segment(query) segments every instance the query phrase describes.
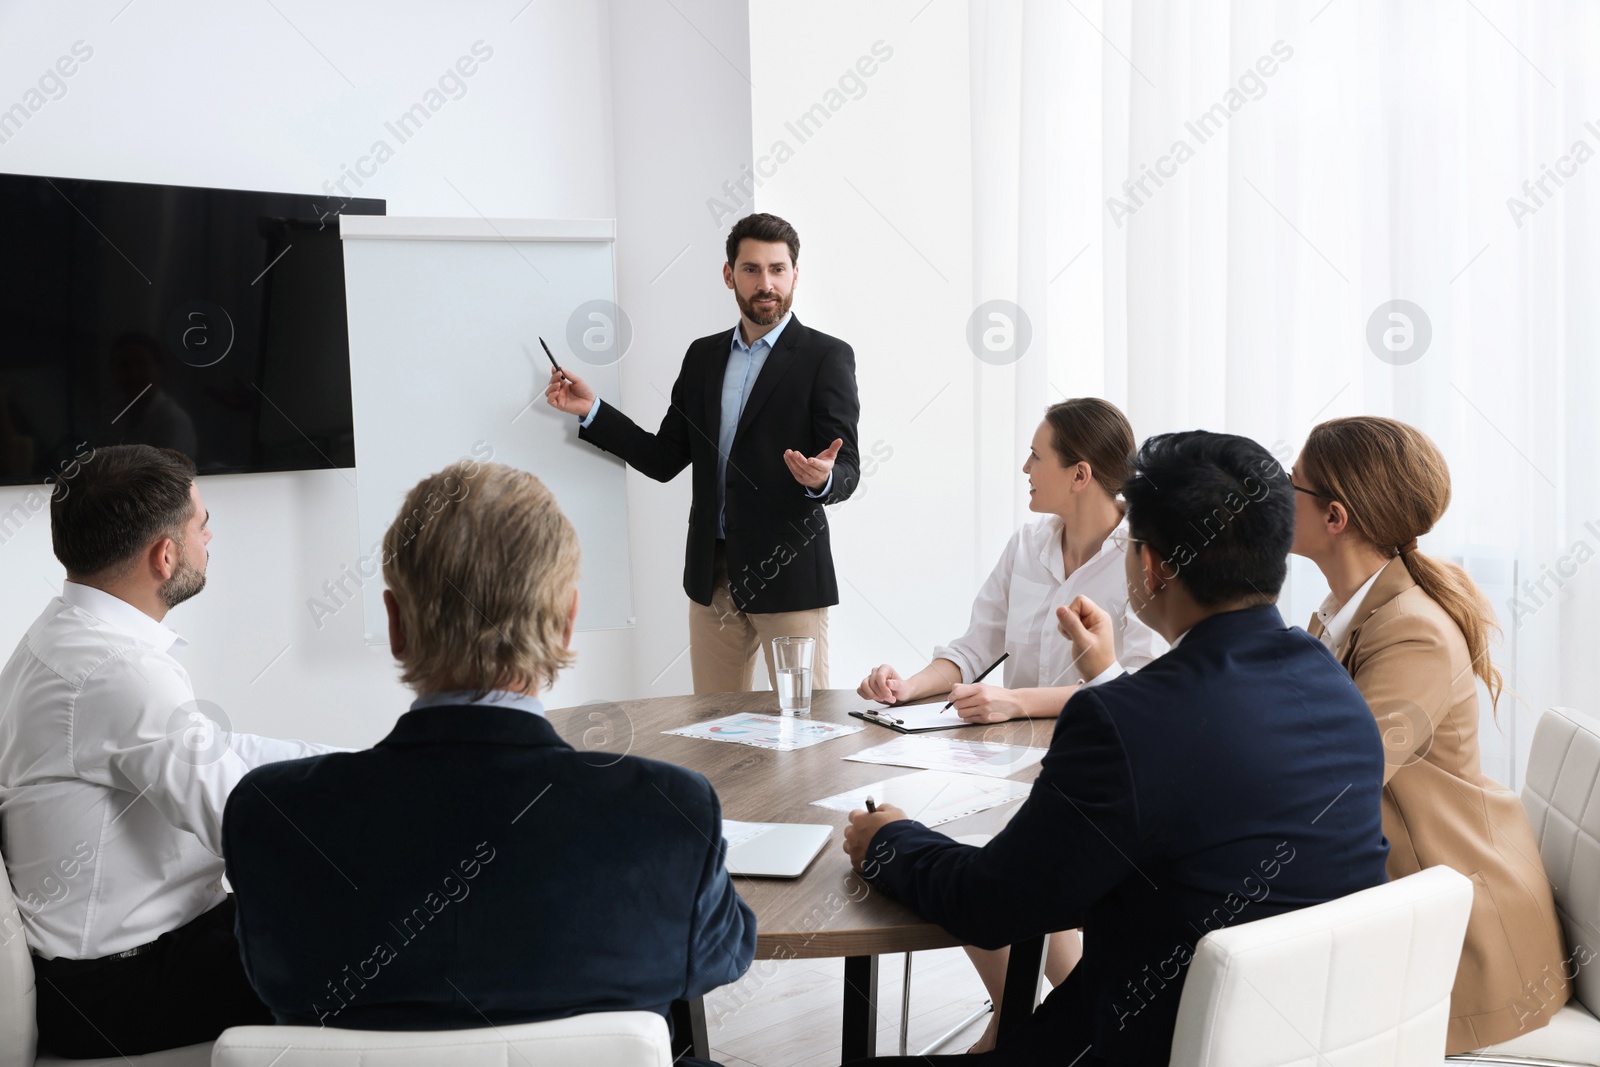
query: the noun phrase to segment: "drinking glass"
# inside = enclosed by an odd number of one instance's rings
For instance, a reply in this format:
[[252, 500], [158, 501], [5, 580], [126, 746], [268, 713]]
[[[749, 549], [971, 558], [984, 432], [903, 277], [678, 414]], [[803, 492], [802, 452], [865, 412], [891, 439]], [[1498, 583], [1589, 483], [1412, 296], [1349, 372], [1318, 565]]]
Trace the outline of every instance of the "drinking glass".
[[780, 713], [786, 716], [804, 716], [809, 714], [812, 682], [812, 673], [815, 651], [815, 639], [810, 637], [779, 637], [773, 639], [773, 657], [776, 674], [775, 685], [778, 694]]

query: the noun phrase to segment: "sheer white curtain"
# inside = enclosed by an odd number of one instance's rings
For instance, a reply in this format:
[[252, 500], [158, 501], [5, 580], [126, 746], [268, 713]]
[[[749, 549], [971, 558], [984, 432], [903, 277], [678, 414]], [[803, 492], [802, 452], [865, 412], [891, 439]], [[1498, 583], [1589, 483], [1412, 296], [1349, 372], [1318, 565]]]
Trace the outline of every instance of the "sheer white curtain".
[[[1195, 426], [1250, 435], [1290, 461], [1317, 420], [1360, 412], [1401, 418], [1428, 431], [1452, 463], [1454, 502], [1422, 550], [1463, 562], [1494, 602], [1506, 635], [1495, 656], [1508, 682], [1496, 722], [1484, 700], [1484, 769], [1515, 786], [1538, 712], [1560, 702], [1600, 714], [1596, 640], [1600, 630], [1600, 489], [1596, 483], [1595, 423], [1600, 417], [1600, 211], [1600, 6], [1580, 0], [1310, 0], [1306, 2], [970, 0], [970, 41], [973, 166], [973, 303], [1010, 299], [1028, 316], [1032, 345], [1016, 362], [974, 368], [978, 545], [995, 545], [1027, 512], [1012, 470], [1047, 403], [1066, 395], [1101, 394], [1125, 407], [1139, 436]], [[1283, 608], [1300, 625], [1327, 591], [1314, 567], [1297, 560]], [[1377, 332], [1409, 350], [1368, 343], [1374, 315]]]

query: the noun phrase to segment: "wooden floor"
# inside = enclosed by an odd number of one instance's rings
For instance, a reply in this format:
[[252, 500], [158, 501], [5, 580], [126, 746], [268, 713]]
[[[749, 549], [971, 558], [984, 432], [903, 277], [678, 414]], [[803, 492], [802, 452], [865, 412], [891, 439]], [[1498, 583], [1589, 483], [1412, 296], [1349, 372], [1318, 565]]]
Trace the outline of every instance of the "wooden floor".
[[[840, 1062], [843, 960], [757, 961], [739, 983], [715, 991], [704, 999], [712, 1058], [726, 1067], [836, 1067]], [[917, 1053], [978, 1009], [987, 998], [981, 982], [961, 948], [914, 953], [908, 1052]], [[898, 1048], [904, 954], [880, 957], [878, 1009], [878, 1055], [894, 1055]], [[961, 1053], [983, 1032], [987, 1015], [969, 1026], [942, 1051]]]

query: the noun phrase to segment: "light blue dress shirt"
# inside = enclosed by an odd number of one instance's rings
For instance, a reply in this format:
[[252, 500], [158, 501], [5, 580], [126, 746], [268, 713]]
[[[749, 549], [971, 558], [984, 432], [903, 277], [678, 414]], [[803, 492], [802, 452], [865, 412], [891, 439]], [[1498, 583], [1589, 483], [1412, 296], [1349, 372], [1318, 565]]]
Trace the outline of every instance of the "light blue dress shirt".
[[[792, 310], [775, 326], [751, 346], [743, 342], [739, 324], [733, 329], [730, 352], [721, 389], [721, 413], [717, 446], [718, 453], [717, 488], [717, 538], [725, 539], [725, 491], [728, 457], [751, 389], [779, 338], [793, 317]], [[806, 489], [806, 494], [815, 499], [826, 497], [831, 490], [832, 472], [820, 490]], [[586, 428], [592, 423], [602, 403], [597, 397], [588, 414], [581, 419], [580, 426]]]
[[479, 698], [473, 690], [459, 690], [430, 693], [417, 697], [412, 703], [409, 710], [417, 710], [429, 707], [449, 705], [454, 706], [466, 705], [511, 708], [545, 717], [545, 709], [540, 699], [526, 694], [500, 690], [490, 690]]

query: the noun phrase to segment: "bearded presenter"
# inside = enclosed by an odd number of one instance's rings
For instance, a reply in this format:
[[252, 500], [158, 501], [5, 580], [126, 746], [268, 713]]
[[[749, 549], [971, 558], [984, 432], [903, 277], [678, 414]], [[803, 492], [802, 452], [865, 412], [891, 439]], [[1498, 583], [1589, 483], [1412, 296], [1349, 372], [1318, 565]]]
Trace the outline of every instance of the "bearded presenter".
[[780, 636], [815, 638], [813, 685], [828, 686], [828, 607], [839, 602], [825, 507], [848, 499], [861, 478], [856, 434], [859, 409], [852, 349], [847, 343], [803, 325], [790, 310], [798, 277], [799, 235], [786, 221], [769, 214], [752, 214], [737, 221], [727, 238], [723, 282], [733, 292], [740, 312], [736, 326], [690, 343], [658, 431], [650, 434], [567, 370], [553, 370], [546, 396], [551, 406], [580, 418], [580, 438], [620, 458], [647, 476], [665, 482], [692, 466], [693, 490], [685, 557], [684, 586], [690, 603], [690, 650], [695, 693], [750, 691], [757, 649], [763, 650], [769, 677], [775, 679], [771, 639]]

